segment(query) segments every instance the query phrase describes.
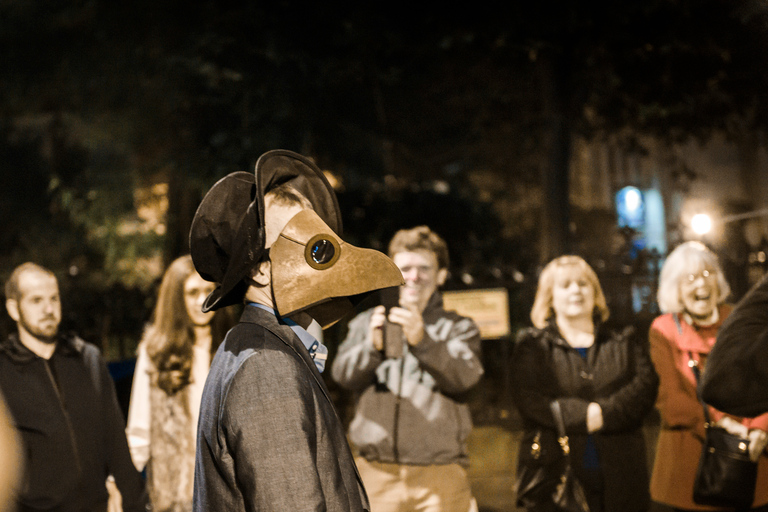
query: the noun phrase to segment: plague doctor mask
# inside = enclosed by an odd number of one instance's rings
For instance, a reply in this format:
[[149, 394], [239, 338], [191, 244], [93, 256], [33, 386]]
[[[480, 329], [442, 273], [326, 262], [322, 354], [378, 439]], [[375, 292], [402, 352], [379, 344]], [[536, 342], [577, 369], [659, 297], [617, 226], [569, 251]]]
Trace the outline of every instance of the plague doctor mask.
[[272, 287], [276, 309], [281, 317], [303, 311], [313, 318], [324, 328], [334, 324], [349, 312], [372, 291], [404, 284], [402, 274], [390, 258], [376, 250], [359, 248], [345, 242], [312, 210], [306, 209], [298, 213], [285, 225], [278, 238], [269, 249]]

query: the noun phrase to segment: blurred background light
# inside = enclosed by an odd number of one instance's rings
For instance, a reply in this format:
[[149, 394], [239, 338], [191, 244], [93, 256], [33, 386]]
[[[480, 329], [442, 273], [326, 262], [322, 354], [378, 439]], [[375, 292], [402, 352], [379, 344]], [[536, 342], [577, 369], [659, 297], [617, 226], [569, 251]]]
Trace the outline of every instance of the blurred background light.
[[628, 227], [636, 229], [643, 225], [645, 216], [645, 207], [643, 193], [636, 187], [632, 186], [622, 187], [616, 195], [616, 205], [619, 223], [619, 227]]
[[709, 214], [703, 213], [698, 213], [693, 216], [690, 221], [691, 229], [699, 236], [707, 234], [711, 231], [712, 227], [712, 220]]

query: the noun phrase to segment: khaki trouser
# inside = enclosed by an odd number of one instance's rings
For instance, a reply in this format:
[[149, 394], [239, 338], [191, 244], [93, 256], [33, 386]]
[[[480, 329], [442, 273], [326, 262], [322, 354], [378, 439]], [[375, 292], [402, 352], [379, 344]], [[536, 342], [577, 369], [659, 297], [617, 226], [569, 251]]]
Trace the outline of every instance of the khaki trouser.
[[420, 466], [370, 462], [361, 457], [357, 457], [356, 462], [371, 504], [371, 512], [469, 512], [473, 501], [465, 468], [457, 464]]

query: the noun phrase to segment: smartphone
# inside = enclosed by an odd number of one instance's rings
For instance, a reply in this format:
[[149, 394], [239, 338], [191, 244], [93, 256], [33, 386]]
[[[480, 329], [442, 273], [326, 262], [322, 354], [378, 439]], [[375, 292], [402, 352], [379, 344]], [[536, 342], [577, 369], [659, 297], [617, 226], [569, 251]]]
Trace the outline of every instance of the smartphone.
[[[383, 327], [384, 351], [386, 358], [398, 358], [403, 355], [404, 343], [404, 336], [401, 325], [386, 321]], [[389, 287], [381, 290], [381, 303], [385, 306], [387, 316], [391, 307], [399, 306], [399, 287]]]

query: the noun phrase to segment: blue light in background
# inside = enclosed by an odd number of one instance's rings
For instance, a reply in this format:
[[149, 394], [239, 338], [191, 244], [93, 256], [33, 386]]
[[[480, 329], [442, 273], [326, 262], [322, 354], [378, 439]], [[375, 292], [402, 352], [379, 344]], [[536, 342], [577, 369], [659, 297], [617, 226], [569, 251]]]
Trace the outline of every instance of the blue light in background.
[[645, 203], [643, 193], [637, 188], [633, 186], [628, 186], [621, 189], [616, 195], [616, 203], [618, 218], [618, 223], [620, 227], [629, 227], [635, 229], [640, 229], [644, 226], [645, 216]]

